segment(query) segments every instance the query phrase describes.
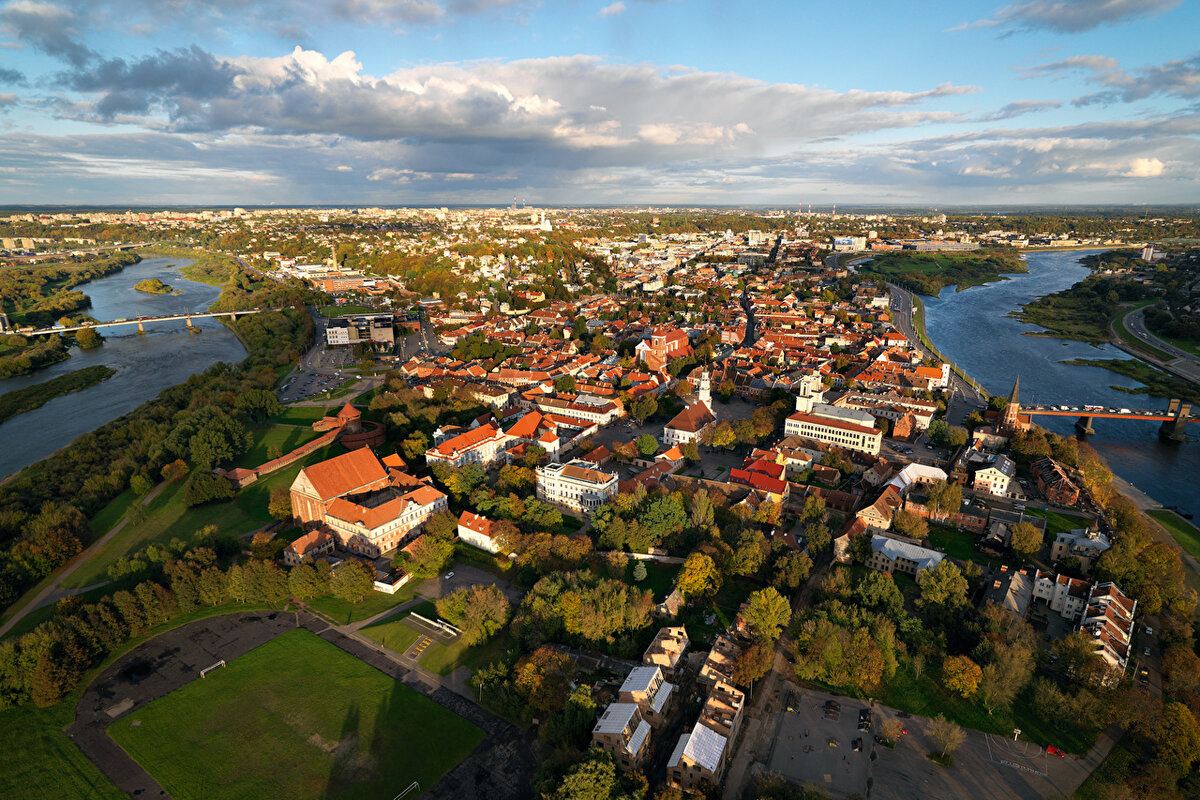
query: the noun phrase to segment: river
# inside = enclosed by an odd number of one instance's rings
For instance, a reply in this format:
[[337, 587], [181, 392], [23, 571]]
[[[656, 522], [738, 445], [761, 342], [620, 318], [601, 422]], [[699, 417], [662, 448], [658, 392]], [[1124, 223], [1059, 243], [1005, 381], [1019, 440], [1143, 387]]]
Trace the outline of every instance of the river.
[[[0, 393], [43, 382], [58, 375], [101, 363], [118, 371], [111, 378], [90, 388], [54, 399], [38, 409], [12, 418], [0, 425], [0, 478], [8, 475], [49, 455], [79, 437], [128, 412], [160, 392], [219, 361], [240, 362], [247, 353], [237, 338], [217, 320], [207, 318], [192, 321], [202, 332], [189, 334], [183, 321], [148, 323], [144, 337], [137, 334], [135, 326], [99, 329], [106, 341], [101, 347], [87, 352], [72, 347], [70, 359], [23, 376], [0, 380]], [[184, 279], [177, 269], [191, 263], [188, 259], [153, 257], [126, 268], [120, 272], [76, 287], [93, 300], [88, 314], [101, 321], [207, 310], [220, 294], [220, 288]], [[134, 290], [134, 283], [154, 277], [182, 292], [177, 295], [152, 295]]]
[[[1091, 404], [1120, 407], [1166, 408], [1167, 400], [1117, 391], [1112, 386], [1138, 387], [1137, 382], [1100, 368], [1068, 365], [1059, 362], [1072, 359], [1130, 358], [1124, 352], [1109, 344], [1095, 346], [1077, 341], [1022, 335], [1038, 328], [1005, 315], [1023, 303], [1065, 289], [1087, 276], [1090, 271], [1078, 262], [1081, 257], [1098, 251], [1031, 252], [1024, 256], [1030, 272], [960, 292], [946, 287], [939, 298], [925, 298], [927, 333], [941, 352], [994, 394], [1008, 395], [1019, 373], [1021, 402], [1074, 405]], [[1195, 489], [1200, 478], [1200, 444], [1194, 441], [1182, 444], [1163, 443], [1157, 436], [1158, 422], [1093, 419], [1094, 435], [1087, 440], [1107, 461], [1113, 471], [1165, 505], [1176, 505], [1200, 515], [1200, 500]], [[1074, 435], [1074, 417], [1035, 417], [1036, 423], [1061, 435]], [[1198, 434], [1193, 424], [1190, 435]]]

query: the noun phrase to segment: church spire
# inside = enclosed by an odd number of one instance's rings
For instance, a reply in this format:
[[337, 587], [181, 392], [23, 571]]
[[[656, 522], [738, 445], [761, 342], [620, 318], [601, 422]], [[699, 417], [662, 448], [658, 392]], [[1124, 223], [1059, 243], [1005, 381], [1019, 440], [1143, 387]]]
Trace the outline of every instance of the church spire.
[[1019, 405], [1019, 373], [1015, 380], [1009, 399], [1010, 404]]

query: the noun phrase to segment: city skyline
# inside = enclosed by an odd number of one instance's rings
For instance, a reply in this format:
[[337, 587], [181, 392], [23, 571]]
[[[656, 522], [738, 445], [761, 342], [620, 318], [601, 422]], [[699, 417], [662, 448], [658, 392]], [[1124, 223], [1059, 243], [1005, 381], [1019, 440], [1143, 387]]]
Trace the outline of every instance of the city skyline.
[[301, 12], [273, 2], [161, 3], [15, 0], [0, 7], [0, 185], [6, 204], [507, 204], [514, 197], [536, 205], [713, 204], [972, 204], [1193, 203], [1200, 183], [1200, 58], [1192, 33], [1200, 22], [1195, 5], [1167, 0], [930, 2], [911, 9], [878, 4], [851, 18], [835, 8], [766, 3], [736, 11], [716, 2], [577, 2], [542, 6], [518, 0], [377, 0], [309, 4]]

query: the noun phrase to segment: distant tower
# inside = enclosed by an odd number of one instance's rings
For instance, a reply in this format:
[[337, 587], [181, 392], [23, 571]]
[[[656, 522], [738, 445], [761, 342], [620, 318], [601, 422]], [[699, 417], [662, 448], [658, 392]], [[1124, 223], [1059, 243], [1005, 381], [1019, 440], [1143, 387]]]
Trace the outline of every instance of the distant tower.
[[1004, 410], [1001, 425], [1001, 429], [1006, 432], [1015, 432], [1021, 429], [1019, 418], [1020, 413], [1019, 392], [1019, 374], [1014, 382], [1009, 401]]
[[820, 377], [814, 373], [803, 375], [799, 382], [799, 392], [796, 399], [796, 411], [807, 414], [812, 413], [814, 406], [824, 401], [824, 393]]
[[711, 386], [709, 373], [706, 367], [701, 373], [699, 381], [698, 396], [699, 402], [703, 403], [712, 412]]

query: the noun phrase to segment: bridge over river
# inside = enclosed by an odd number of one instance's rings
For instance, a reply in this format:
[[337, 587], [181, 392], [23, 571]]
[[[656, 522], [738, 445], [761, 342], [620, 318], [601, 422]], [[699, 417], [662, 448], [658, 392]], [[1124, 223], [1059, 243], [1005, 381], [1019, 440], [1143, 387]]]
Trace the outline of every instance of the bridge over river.
[[1132, 420], [1161, 421], [1160, 433], [1163, 437], [1177, 441], [1186, 439], [1186, 425], [1191, 422], [1200, 422], [1200, 415], [1191, 415], [1192, 404], [1176, 399], [1171, 399], [1166, 411], [1156, 410], [1104, 407], [1099, 405], [1068, 406], [1064, 405], [1019, 405], [1019, 413], [1031, 416], [1078, 416], [1075, 426], [1081, 435], [1095, 433], [1090, 424], [1093, 418], [1104, 418]]
[[[241, 316], [269, 311], [281, 311], [283, 308], [256, 308], [230, 311], [208, 312], [189, 312], [156, 316], [141, 316], [129, 319], [121, 318], [109, 321], [86, 322], [78, 325], [68, 326], [55, 326], [41, 329], [23, 328], [12, 330], [23, 335], [39, 335], [71, 332], [89, 328], [96, 329], [137, 324], [138, 332], [144, 332], [144, 325], [151, 323], [183, 320], [188, 328], [193, 327], [192, 319], [227, 317], [234, 321]], [[0, 332], [9, 332], [7, 319], [0, 315]]]

